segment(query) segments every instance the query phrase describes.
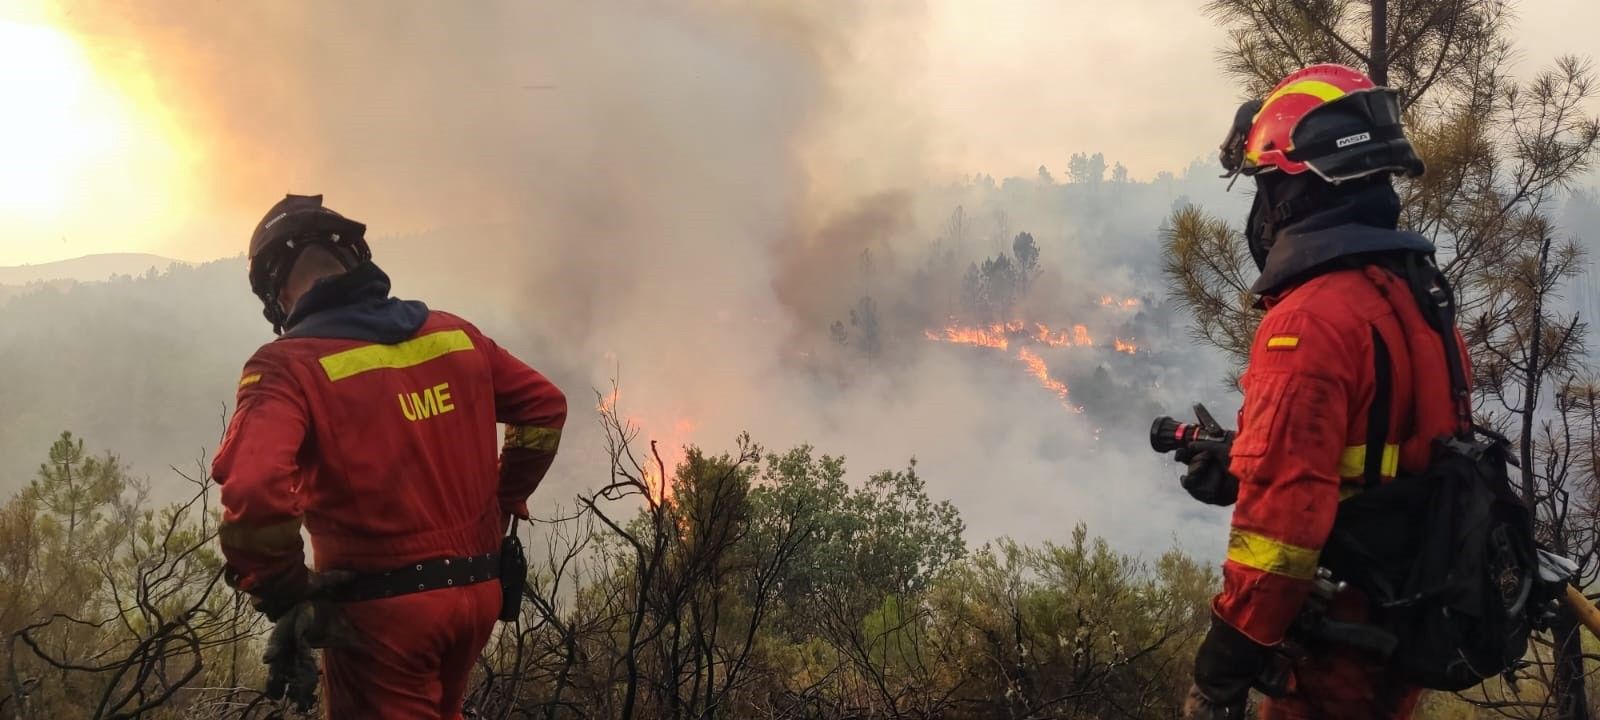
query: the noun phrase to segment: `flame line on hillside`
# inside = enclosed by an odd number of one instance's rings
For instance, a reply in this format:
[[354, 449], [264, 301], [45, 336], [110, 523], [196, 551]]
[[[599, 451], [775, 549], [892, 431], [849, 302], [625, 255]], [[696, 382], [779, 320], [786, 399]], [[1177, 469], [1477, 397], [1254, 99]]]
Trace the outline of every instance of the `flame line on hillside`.
[[1093, 346], [1093, 341], [1086, 326], [1082, 324], [1072, 325], [1070, 337], [1065, 329], [1053, 332], [1048, 326], [1042, 323], [1035, 323], [1036, 333], [1031, 337], [1036, 341], [1049, 347], [1086, 346]]
[[1068, 386], [1063, 382], [1050, 376], [1047, 366], [1043, 359], [1026, 348], [1020, 348], [1017, 357], [1027, 366], [1029, 373], [1039, 380], [1042, 386], [1056, 394], [1059, 399], [1069, 410], [1080, 411], [1068, 402], [1069, 392]]
[[1100, 299], [1100, 305], [1106, 307], [1112, 307], [1124, 310], [1129, 310], [1137, 308], [1142, 304], [1140, 300], [1136, 298], [1128, 298], [1118, 299], [1110, 295], [1103, 295]]
[[1005, 326], [997, 324], [987, 328], [971, 328], [956, 326], [945, 327], [943, 337], [931, 331], [925, 331], [926, 337], [931, 340], [1005, 350], [1009, 348], [1009, 342], [1005, 334]]
[[[1093, 342], [1085, 325], [1073, 325], [1073, 333], [1070, 338], [1064, 330], [1053, 333], [1044, 323], [1034, 323], [1036, 332], [1025, 332], [1026, 323], [1017, 320], [1007, 323], [995, 323], [985, 327], [966, 327], [953, 324], [944, 328], [942, 334], [929, 330], [924, 333], [929, 340], [1009, 351], [1011, 344], [1008, 335], [1022, 335], [1023, 339], [1050, 347], [1092, 346]], [[1069, 411], [1081, 413], [1083, 408], [1071, 404], [1069, 389], [1066, 383], [1050, 375], [1047, 364], [1039, 355], [1024, 347], [1018, 347], [1016, 357], [1044, 388], [1051, 391]], [[1120, 338], [1116, 347], [1119, 351], [1132, 352], [1124, 349]]]

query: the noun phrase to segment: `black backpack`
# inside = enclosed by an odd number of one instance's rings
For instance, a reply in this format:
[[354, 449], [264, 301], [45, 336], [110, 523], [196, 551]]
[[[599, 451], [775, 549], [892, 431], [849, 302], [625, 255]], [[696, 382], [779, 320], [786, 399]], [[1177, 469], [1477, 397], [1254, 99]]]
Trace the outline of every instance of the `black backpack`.
[[1507, 467], [1514, 463], [1507, 438], [1471, 424], [1469, 389], [1454, 331], [1454, 301], [1448, 282], [1427, 256], [1410, 255], [1387, 268], [1406, 280], [1422, 314], [1444, 344], [1452, 395], [1462, 433], [1436, 439], [1429, 467], [1423, 475], [1402, 474], [1380, 485], [1381, 462], [1389, 424], [1391, 366], [1388, 349], [1374, 329], [1377, 387], [1369, 420], [1365, 491], [1342, 502], [1321, 560], [1334, 576], [1362, 590], [1369, 598], [1371, 621], [1398, 640], [1387, 662], [1396, 674], [1420, 688], [1461, 691], [1516, 668], [1528, 647], [1538, 565], [1531, 513], [1514, 490]]

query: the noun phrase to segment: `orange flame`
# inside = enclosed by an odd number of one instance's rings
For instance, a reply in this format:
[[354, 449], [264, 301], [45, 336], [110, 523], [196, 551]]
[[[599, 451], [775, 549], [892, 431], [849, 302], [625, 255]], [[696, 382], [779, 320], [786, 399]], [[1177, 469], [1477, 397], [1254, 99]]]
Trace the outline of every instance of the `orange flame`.
[[[665, 502], [670, 502], [675, 494], [673, 486], [670, 481], [662, 477], [661, 469], [657, 466], [654, 456], [650, 456], [643, 461], [642, 479], [652, 498]], [[666, 459], [663, 452], [662, 465], [670, 474], [672, 466]]]
[[1074, 409], [1067, 403], [1069, 390], [1066, 384], [1050, 376], [1048, 369], [1042, 358], [1025, 348], [1021, 348], [1018, 352], [1018, 357], [1027, 367], [1030, 374], [1037, 378], [1045, 388], [1055, 393], [1058, 398], [1070, 409]]
[[1113, 307], [1124, 310], [1128, 310], [1136, 308], [1142, 303], [1138, 298], [1128, 298], [1118, 299], [1110, 295], [1103, 295], [1100, 300], [1100, 306]]
[[1034, 338], [1040, 343], [1050, 347], [1061, 347], [1069, 345], [1071, 341], [1064, 332], [1052, 333], [1049, 327], [1041, 323], [1036, 323], [1037, 333]]
[[[618, 419], [623, 425], [637, 430], [634, 452], [638, 460], [641, 478], [652, 498], [670, 501], [674, 494], [671, 478], [684, 445], [689, 444], [700, 423], [689, 417], [680, 415], [670, 425], [663, 423], [647, 423], [637, 416], [617, 413], [617, 404], [621, 394], [620, 389], [614, 389], [610, 393], [601, 397], [597, 407], [599, 412], [618, 414]], [[672, 429], [665, 437], [659, 437], [648, 428], [666, 425]], [[648, 443], [652, 439], [656, 441], [656, 451], [662, 456], [659, 467]]]
[[1004, 350], [1008, 348], [1009, 342], [1006, 336], [1007, 325], [995, 324], [987, 328], [964, 327], [955, 325], [944, 328], [942, 337], [931, 331], [926, 331], [926, 336], [932, 340], [941, 340], [946, 342], [992, 348]]
[[1084, 346], [1093, 346], [1093, 341], [1086, 328], [1083, 324], [1073, 325], [1070, 337], [1066, 330], [1052, 331], [1048, 326], [1041, 323], [1035, 323], [1036, 332], [1031, 338], [1039, 343], [1051, 347]]
[[[1093, 346], [1095, 342], [1084, 324], [1074, 324], [1070, 330], [1054, 330], [1042, 323], [1032, 323], [1033, 330], [1025, 330], [1027, 324], [1019, 320], [1005, 323], [994, 323], [984, 327], [964, 326], [954, 323], [938, 331], [928, 330], [924, 332], [926, 339], [1007, 351], [1018, 339], [1024, 344], [1033, 343], [1052, 348]], [[1082, 412], [1082, 408], [1070, 404], [1068, 386], [1060, 380], [1051, 376], [1044, 360], [1035, 352], [1025, 347], [1018, 347], [1016, 356], [1025, 366], [1028, 373], [1038, 380], [1041, 385], [1055, 394], [1065, 407], [1074, 412]], [[1115, 338], [1112, 345], [1117, 352], [1136, 353], [1138, 348], [1132, 341]], [[1138, 300], [1122, 301], [1123, 308], [1136, 304]], [[1108, 305], [1119, 302], [1107, 295]]]

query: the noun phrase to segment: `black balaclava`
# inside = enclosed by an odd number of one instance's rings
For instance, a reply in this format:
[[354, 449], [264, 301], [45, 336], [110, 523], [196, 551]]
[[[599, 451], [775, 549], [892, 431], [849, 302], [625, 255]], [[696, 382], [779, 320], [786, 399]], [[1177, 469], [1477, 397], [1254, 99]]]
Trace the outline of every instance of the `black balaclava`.
[[1246, 238], [1253, 259], [1259, 269], [1265, 269], [1268, 254], [1282, 232], [1293, 225], [1307, 230], [1325, 228], [1348, 223], [1355, 223], [1389, 229], [1397, 228], [1401, 205], [1388, 173], [1380, 173], [1334, 185], [1309, 171], [1294, 175], [1278, 172], [1262, 173], [1254, 176], [1257, 189], [1246, 224]]

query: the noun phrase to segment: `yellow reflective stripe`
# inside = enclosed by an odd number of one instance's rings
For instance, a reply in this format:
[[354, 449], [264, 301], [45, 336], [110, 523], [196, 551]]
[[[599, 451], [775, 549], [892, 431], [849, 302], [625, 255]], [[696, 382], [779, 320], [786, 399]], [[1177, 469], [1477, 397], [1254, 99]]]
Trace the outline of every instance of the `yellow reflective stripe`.
[[244, 376], [240, 381], [239, 386], [240, 388], [259, 382], [263, 376], [260, 373], [255, 373]]
[[1364, 486], [1357, 484], [1342, 484], [1339, 491], [1340, 502], [1347, 500], [1360, 494], [1364, 491]]
[[1319, 556], [1319, 551], [1293, 545], [1256, 533], [1235, 528], [1230, 533], [1227, 559], [1234, 563], [1266, 572], [1298, 579], [1310, 579], [1314, 576]]
[[373, 370], [406, 368], [422, 364], [453, 352], [473, 350], [472, 341], [462, 329], [435, 332], [393, 345], [368, 345], [321, 357], [319, 361], [332, 382]]
[[[1348, 446], [1342, 453], [1339, 464], [1339, 476], [1347, 478], [1360, 477], [1365, 474], [1367, 451], [1366, 445]], [[1384, 447], [1382, 460], [1380, 466], [1380, 474], [1385, 477], [1393, 477], [1398, 473], [1399, 453], [1400, 449], [1398, 445], [1389, 444]]]
[[1286, 86], [1271, 94], [1263, 103], [1261, 112], [1265, 112], [1275, 100], [1290, 94], [1302, 94], [1314, 96], [1325, 102], [1331, 101], [1343, 97], [1346, 93], [1341, 89], [1329, 83], [1317, 80], [1303, 80]]
[[1300, 340], [1299, 336], [1287, 335], [1279, 335], [1270, 337], [1267, 342], [1267, 348], [1296, 348]]
[[295, 518], [284, 522], [263, 526], [254, 526], [224, 521], [219, 526], [219, 541], [225, 547], [263, 554], [279, 554], [291, 551], [301, 546], [300, 532], [302, 525], [301, 519]]
[[527, 426], [507, 425], [505, 431], [505, 441], [504, 448], [509, 449], [526, 449], [540, 452], [553, 453], [557, 450], [561, 435], [561, 429]]

